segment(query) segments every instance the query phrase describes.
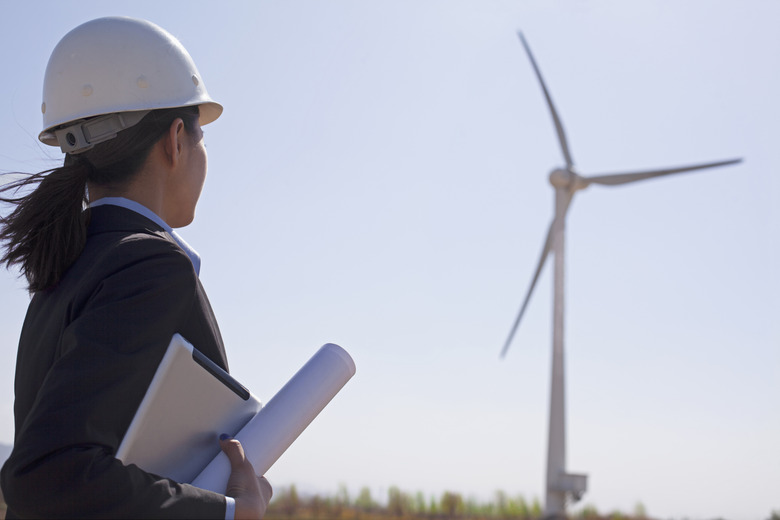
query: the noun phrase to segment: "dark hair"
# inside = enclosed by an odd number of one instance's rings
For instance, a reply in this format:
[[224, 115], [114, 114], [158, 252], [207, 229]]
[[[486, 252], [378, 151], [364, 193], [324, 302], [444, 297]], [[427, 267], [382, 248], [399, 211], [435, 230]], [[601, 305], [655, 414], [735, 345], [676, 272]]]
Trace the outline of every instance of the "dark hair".
[[[79, 256], [85, 244], [89, 213], [87, 202], [87, 181], [101, 186], [121, 188], [129, 182], [145, 162], [153, 146], [169, 128], [175, 118], [182, 118], [188, 135], [194, 136], [199, 110], [196, 106], [155, 110], [146, 115], [139, 123], [118, 133], [117, 137], [96, 145], [91, 149], [79, 154], [66, 154], [63, 166], [30, 175], [0, 187], [0, 195], [13, 191], [14, 197], [0, 196], [0, 201], [16, 206], [7, 216], [0, 216], [0, 242], [5, 242], [6, 250], [0, 261], [8, 267], [18, 264], [27, 279], [30, 293], [54, 287], [65, 272]], [[34, 186], [34, 190], [21, 196], [16, 196], [21, 189], [26, 192]]]

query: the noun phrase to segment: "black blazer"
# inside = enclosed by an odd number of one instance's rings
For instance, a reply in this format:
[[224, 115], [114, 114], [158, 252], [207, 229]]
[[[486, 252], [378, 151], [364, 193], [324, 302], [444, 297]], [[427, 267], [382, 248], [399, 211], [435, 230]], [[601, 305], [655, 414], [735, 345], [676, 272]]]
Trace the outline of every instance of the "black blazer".
[[209, 302], [190, 261], [168, 233], [148, 219], [132, 211], [112, 205], [93, 208], [84, 251], [55, 288], [34, 294], [22, 329], [17, 360], [15, 384], [15, 439], [13, 452], [1, 470], [0, 483], [8, 506], [7, 517], [146, 517], [225, 518], [225, 496], [146, 473], [134, 465], [125, 466], [113, 457], [128, 427], [173, 334], [178, 332], [221, 367], [228, 369], [220, 333]]

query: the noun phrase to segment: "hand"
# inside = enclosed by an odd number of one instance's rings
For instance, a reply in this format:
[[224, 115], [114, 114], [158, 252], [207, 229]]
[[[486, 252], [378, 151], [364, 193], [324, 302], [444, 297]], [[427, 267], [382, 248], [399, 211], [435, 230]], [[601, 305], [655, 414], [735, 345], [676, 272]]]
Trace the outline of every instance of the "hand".
[[230, 462], [232, 470], [227, 484], [226, 495], [235, 498], [235, 520], [262, 518], [273, 494], [271, 484], [263, 477], [257, 477], [251, 463], [247, 460], [242, 446], [239, 441], [223, 434], [220, 438], [220, 444], [223, 451], [227, 456]]

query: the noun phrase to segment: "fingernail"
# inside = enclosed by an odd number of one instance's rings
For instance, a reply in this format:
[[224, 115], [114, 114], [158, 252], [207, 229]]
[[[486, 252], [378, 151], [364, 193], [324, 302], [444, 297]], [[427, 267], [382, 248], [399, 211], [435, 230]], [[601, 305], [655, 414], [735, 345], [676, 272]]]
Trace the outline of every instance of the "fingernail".
[[228, 434], [224, 433], [219, 436], [219, 439], [223, 441], [231, 439], [231, 436]]

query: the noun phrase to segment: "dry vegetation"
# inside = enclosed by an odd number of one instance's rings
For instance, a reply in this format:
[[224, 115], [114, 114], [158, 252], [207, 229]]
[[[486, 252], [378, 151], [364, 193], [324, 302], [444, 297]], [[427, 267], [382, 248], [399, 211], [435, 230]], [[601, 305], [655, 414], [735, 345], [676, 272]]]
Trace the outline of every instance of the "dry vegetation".
[[[408, 494], [395, 487], [390, 488], [386, 502], [381, 504], [374, 500], [368, 488], [362, 489], [356, 498], [351, 500], [345, 488], [341, 488], [335, 496], [324, 497], [319, 495], [300, 497], [294, 485], [286, 488], [277, 489], [264, 520], [327, 520], [386, 520], [449, 519], [478, 520], [486, 519], [519, 520], [533, 520], [541, 518], [541, 506], [537, 499], [529, 503], [522, 497], [512, 498], [501, 492], [496, 493], [495, 501], [485, 503], [463, 498], [459, 493], [446, 492], [440, 497], [425, 498], [422, 493]], [[638, 505], [639, 515], [629, 516], [616, 513], [601, 515], [593, 508], [586, 508], [574, 517], [590, 520], [608, 519], [613, 520], [646, 519], [642, 507]], [[6, 508], [0, 491], [0, 520], [4, 520]]]
[[[422, 493], [410, 494], [393, 487], [389, 489], [385, 502], [381, 504], [373, 499], [368, 488], [363, 488], [355, 499], [350, 498], [344, 487], [335, 496], [325, 497], [317, 495], [301, 497], [294, 486], [277, 490], [266, 515], [266, 520], [281, 520], [294, 519], [298, 520], [321, 519], [367, 520], [392, 519], [399, 520], [440, 519], [486, 520], [491, 519], [514, 520], [533, 520], [542, 518], [542, 509], [539, 500], [527, 501], [521, 496], [511, 497], [502, 492], [497, 492], [493, 501], [483, 502], [463, 497], [460, 493], [446, 492], [439, 497], [426, 497]], [[602, 515], [593, 507], [585, 507], [572, 517], [592, 520], [609, 519], [613, 520], [648, 519], [644, 508], [640, 503], [632, 515], [626, 515], [618, 512]]]
[[[395, 487], [389, 489], [386, 503], [380, 504], [373, 499], [368, 488], [362, 489], [356, 498], [351, 499], [344, 487], [334, 496], [313, 495], [301, 497], [294, 486], [277, 489], [264, 520], [419, 520], [423, 519], [452, 520], [536, 520], [542, 518], [542, 510], [538, 499], [529, 503], [521, 496], [512, 498], [501, 492], [497, 492], [493, 501], [479, 502], [472, 499], [465, 499], [458, 493], [446, 492], [440, 497], [426, 498], [422, 493], [408, 494]], [[637, 504], [631, 515], [619, 512], [600, 513], [594, 506], [582, 506], [569, 518], [585, 520], [650, 520], [642, 504]], [[0, 520], [5, 518], [6, 507], [0, 490]], [[770, 512], [766, 520], [780, 520], [780, 510]]]

